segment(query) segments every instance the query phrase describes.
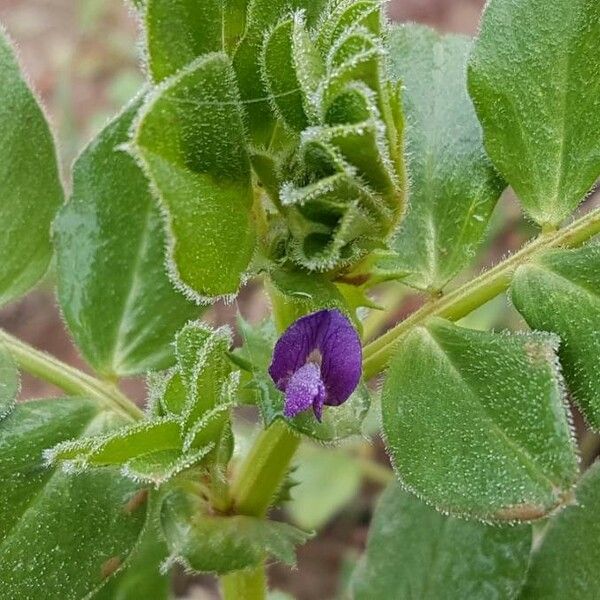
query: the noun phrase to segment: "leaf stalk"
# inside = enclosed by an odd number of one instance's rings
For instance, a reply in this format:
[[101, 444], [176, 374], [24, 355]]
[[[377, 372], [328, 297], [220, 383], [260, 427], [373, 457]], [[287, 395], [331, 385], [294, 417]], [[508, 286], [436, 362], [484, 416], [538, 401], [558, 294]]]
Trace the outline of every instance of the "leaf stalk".
[[514, 274], [519, 267], [529, 262], [539, 255], [556, 248], [577, 248], [600, 232], [600, 207], [589, 212], [560, 230], [549, 233], [543, 233], [520, 250], [494, 267], [444, 296], [429, 302], [420, 309], [365, 347], [363, 354], [363, 370], [365, 378], [370, 378], [384, 371], [393, 355], [400, 339], [414, 327], [423, 323], [428, 319], [435, 316], [454, 321], [461, 319], [508, 289]]

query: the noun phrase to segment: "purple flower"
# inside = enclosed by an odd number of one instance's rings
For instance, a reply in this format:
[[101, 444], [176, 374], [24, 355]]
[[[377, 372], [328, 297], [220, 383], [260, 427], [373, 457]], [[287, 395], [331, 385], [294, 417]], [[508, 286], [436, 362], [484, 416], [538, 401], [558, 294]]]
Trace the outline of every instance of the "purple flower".
[[338, 406], [345, 402], [356, 388], [360, 380], [362, 367], [362, 349], [359, 336], [350, 321], [339, 310], [322, 310], [299, 319], [289, 327], [276, 344], [269, 372], [278, 389], [285, 393], [284, 415], [290, 418], [312, 407], [316, 418], [321, 421], [323, 405]]

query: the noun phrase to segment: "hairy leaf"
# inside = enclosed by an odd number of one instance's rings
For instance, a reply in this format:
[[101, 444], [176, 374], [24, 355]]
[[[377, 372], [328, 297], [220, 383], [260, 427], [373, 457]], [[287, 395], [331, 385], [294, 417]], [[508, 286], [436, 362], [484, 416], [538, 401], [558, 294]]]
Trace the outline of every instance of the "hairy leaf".
[[552, 251], [519, 268], [512, 282], [512, 301], [533, 329], [555, 332], [561, 339], [559, 354], [564, 373], [570, 390], [590, 425], [596, 429], [600, 429], [600, 375], [598, 361], [600, 354], [600, 246], [594, 245], [578, 250], [568, 251]]
[[557, 340], [548, 334], [496, 334], [465, 329], [435, 318], [427, 327], [418, 327], [404, 338], [391, 365], [382, 396], [383, 424], [389, 450], [399, 477], [407, 487], [441, 510], [488, 520], [507, 521], [530, 520], [542, 517], [571, 500], [571, 488], [577, 476], [577, 461], [569, 425], [561, 378], [555, 353]]
[[366, 554], [354, 575], [353, 588], [355, 600], [387, 600], [391, 598], [434, 598], [438, 600], [507, 600], [515, 598], [524, 581], [528, 566], [532, 535], [530, 526], [498, 527], [444, 516], [402, 489], [400, 485], [394, 483], [384, 493], [376, 509], [371, 526]]
[[600, 509], [600, 465], [596, 464], [580, 481], [577, 491], [577, 504], [568, 507], [549, 524], [540, 548], [534, 553], [526, 584], [521, 596], [522, 600], [561, 600], [565, 598], [572, 600], [596, 600], [600, 586], [600, 572], [597, 567], [600, 557], [600, 548], [598, 541], [600, 534], [600, 521], [597, 516]]
[[[168, 555], [168, 550], [164, 541], [155, 516], [153, 516], [146, 526], [135, 550], [124, 568], [103, 587], [98, 594], [93, 596], [93, 600], [138, 600], [143, 597], [153, 600], [171, 600], [171, 579], [169, 575], [162, 572], [161, 567]], [[156, 503], [150, 499], [151, 511]]]
[[266, 36], [262, 56], [262, 70], [274, 110], [291, 129], [303, 131], [316, 116], [316, 108], [311, 100], [316, 90], [319, 78], [324, 70], [321, 58], [314, 47], [305, 26], [302, 12], [283, 20]]
[[161, 524], [171, 555], [170, 562], [176, 562], [193, 571], [221, 574], [253, 567], [261, 563], [267, 554], [291, 566], [295, 565], [295, 547], [309, 539], [310, 535], [287, 524], [239, 515], [229, 516], [217, 516], [203, 513], [201, 504], [196, 497], [176, 490], [165, 498], [161, 514]]
[[173, 288], [165, 269], [165, 238], [161, 217], [143, 173], [134, 160], [122, 147], [127, 141], [130, 127], [140, 105], [140, 99], [132, 104], [93, 141], [75, 163], [73, 196], [62, 209], [54, 225], [57, 254], [58, 294], [63, 314], [76, 341], [90, 364], [101, 373], [112, 376], [128, 376], [165, 368], [174, 361], [171, 342], [176, 332], [189, 319], [198, 314], [199, 309]]
[[528, 214], [540, 225], [555, 226], [560, 224], [584, 198], [600, 174], [600, 56], [597, 42], [600, 35], [600, 4], [595, 0], [557, 0], [550, 5], [543, 0], [491, 0], [488, 4], [469, 67], [469, 89], [484, 130], [486, 148], [495, 165], [517, 193]]
[[393, 29], [388, 41], [392, 74], [404, 85], [403, 101], [407, 125], [406, 130], [408, 169], [411, 181], [408, 213], [392, 244], [398, 255], [394, 259], [385, 261], [385, 269], [412, 272], [405, 281], [420, 289], [441, 290], [471, 259], [481, 242], [495, 204], [505, 185], [495, 171], [483, 148], [482, 132], [466, 88], [465, 64], [471, 45], [469, 38], [455, 35], [443, 36], [428, 28], [416, 25], [406, 25]]
[[16, 398], [20, 390], [20, 376], [16, 365], [12, 357], [0, 342], [0, 422], [14, 409]]
[[271, 272], [272, 292], [280, 301], [275, 302], [274, 320], [278, 330], [282, 332], [301, 316], [327, 308], [336, 308], [356, 322], [356, 315], [351, 314], [343, 296], [335, 284], [325, 277], [318, 274], [294, 271], [279, 270]]
[[276, 120], [270, 108], [269, 97], [265, 84], [260, 75], [261, 70], [260, 65], [264, 36], [282, 18], [294, 10], [302, 9], [306, 10], [308, 26], [313, 26], [326, 0], [249, 0], [246, 26], [233, 60], [242, 99], [248, 116], [249, 132], [254, 143], [261, 146], [267, 146], [272, 135]]
[[198, 57], [207, 53], [232, 50], [243, 30], [244, 26], [247, 0], [160, 0], [148, 0], [145, 13], [146, 39], [150, 71], [155, 81], [159, 82], [174, 74]]
[[250, 165], [246, 150], [243, 121], [233, 73], [228, 58], [222, 54], [211, 54], [196, 60], [156, 90], [143, 109], [135, 136], [138, 149], [166, 216], [168, 233], [170, 272], [175, 284], [197, 301], [236, 293], [254, 252], [255, 235], [251, 209], [253, 201]]
[[13, 51], [2, 29], [0, 27], [0, 140], [0, 220], [2, 231], [0, 238], [0, 305], [17, 298], [29, 290], [45, 274], [52, 255], [50, 225], [55, 213], [63, 201], [63, 192], [60, 180], [53, 138], [41, 108], [22, 76]]
[[112, 574], [120, 568], [135, 548], [146, 519], [146, 503], [137, 501], [140, 493], [136, 485], [111, 470], [74, 475], [45, 467], [42, 455], [44, 450], [64, 440], [99, 432], [115, 425], [115, 417], [99, 410], [97, 404], [81, 399], [58, 399], [31, 402], [19, 405], [0, 426], [0, 479], [3, 491], [0, 503], [0, 576], [3, 594], [11, 598], [44, 598], [78, 600], [100, 589]]

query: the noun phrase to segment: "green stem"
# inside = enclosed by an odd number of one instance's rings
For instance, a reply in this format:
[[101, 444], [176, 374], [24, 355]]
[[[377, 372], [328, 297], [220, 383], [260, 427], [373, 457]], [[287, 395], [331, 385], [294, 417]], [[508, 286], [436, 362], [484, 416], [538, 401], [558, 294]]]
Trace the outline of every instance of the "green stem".
[[364, 377], [370, 378], [384, 370], [393, 354], [398, 340], [412, 328], [422, 323], [431, 317], [436, 316], [454, 321], [459, 320], [497, 296], [507, 290], [518, 267], [530, 261], [537, 255], [554, 248], [573, 248], [581, 245], [600, 232], [600, 209], [595, 209], [572, 223], [560, 231], [543, 234], [510, 257], [496, 266], [445, 296], [431, 301], [383, 335], [364, 348]]
[[237, 571], [222, 577], [220, 581], [221, 585], [221, 592], [224, 600], [262, 600], [266, 597], [267, 589], [266, 573], [263, 567], [248, 571]]
[[240, 476], [232, 485], [231, 492], [236, 513], [252, 516], [261, 517], [265, 515], [281, 485], [283, 480], [289, 469], [290, 462], [297, 449], [300, 442], [300, 436], [292, 431], [283, 421], [278, 421], [260, 434], [241, 467]]
[[[231, 496], [234, 509], [237, 513], [261, 518], [265, 516], [289, 469], [289, 464], [300, 442], [300, 437], [287, 427], [285, 423], [277, 421], [261, 433], [241, 466], [240, 474], [231, 487]], [[264, 600], [267, 591], [265, 563], [251, 571], [234, 572], [221, 578], [222, 593], [225, 600]]]
[[109, 409], [136, 420], [143, 417], [143, 412], [114, 386], [105, 383], [53, 357], [30, 346], [4, 331], [0, 329], [0, 344], [4, 345], [13, 357], [18, 366], [25, 371], [56, 386], [71, 395], [83, 396], [97, 401]]

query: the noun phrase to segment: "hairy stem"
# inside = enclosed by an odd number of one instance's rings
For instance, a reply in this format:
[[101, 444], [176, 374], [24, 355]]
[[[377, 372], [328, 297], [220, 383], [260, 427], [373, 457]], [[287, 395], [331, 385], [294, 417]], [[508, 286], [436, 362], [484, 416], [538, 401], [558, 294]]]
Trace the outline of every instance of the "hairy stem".
[[517, 268], [530, 261], [536, 256], [550, 249], [557, 248], [573, 248], [581, 245], [600, 232], [600, 208], [591, 211], [557, 232], [543, 234], [528, 244], [522, 249], [493, 268], [446, 295], [431, 301], [383, 335], [364, 348], [364, 377], [370, 378], [384, 370], [393, 354], [400, 338], [415, 326], [421, 324], [429, 318], [435, 316], [442, 317], [454, 321], [459, 320], [508, 289]]
[[290, 462], [297, 449], [300, 442], [300, 436], [292, 431], [285, 423], [278, 421], [262, 432], [250, 451], [241, 468], [240, 475], [231, 488], [231, 492], [236, 512], [251, 516], [261, 517], [265, 515], [284, 478], [288, 471]]
[[13, 357], [18, 366], [25, 371], [56, 386], [71, 395], [77, 395], [96, 400], [107, 408], [123, 415], [130, 419], [140, 419], [143, 415], [142, 411], [113, 385], [107, 384], [53, 357], [30, 346], [4, 331], [0, 329], [0, 344], [3, 344]]

